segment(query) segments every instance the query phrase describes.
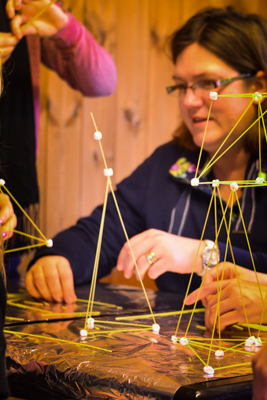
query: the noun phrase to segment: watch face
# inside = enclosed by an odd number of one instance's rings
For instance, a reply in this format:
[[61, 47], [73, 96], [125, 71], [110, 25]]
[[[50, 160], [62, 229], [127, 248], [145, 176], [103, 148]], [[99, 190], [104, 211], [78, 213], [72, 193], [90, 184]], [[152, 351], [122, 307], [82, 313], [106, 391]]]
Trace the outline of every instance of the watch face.
[[203, 264], [206, 266], [212, 267], [218, 264], [216, 263], [220, 261], [220, 259], [219, 251], [218, 250], [214, 248], [214, 249], [207, 248], [204, 250], [203, 257]]

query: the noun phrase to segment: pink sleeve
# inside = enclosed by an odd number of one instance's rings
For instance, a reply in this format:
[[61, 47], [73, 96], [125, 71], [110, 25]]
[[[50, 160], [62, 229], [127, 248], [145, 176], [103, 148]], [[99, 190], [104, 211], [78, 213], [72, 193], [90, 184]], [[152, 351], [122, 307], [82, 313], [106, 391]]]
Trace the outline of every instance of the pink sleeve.
[[61, 78], [68, 82], [71, 87], [80, 91], [86, 96], [104, 96], [112, 94], [115, 89], [117, 81], [117, 76], [116, 67], [113, 59], [109, 53], [101, 46], [96, 41], [83, 25], [78, 22], [70, 13], [68, 25], [53, 38], [45, 38], [41, 40], [41, 59], [44, 64], [51, 69], [55, 70]]

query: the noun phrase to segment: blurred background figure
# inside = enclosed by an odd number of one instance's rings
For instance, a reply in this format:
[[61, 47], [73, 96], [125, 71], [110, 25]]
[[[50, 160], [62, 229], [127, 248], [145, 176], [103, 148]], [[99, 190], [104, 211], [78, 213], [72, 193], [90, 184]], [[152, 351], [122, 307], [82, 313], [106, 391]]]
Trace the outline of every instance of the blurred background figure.
[[[5, 351], [6, 347], [5, 338], [3, 332], [5, 320], [6, 300], [6, 276], [5, 272], [3, 252], [4, 252], [4, 241], [8, 239], [12, 236], [12, 231], [16, 225], [16, 217], [14, 213], [13, 208], [8, 196], [0, 192], [0, 233], [2, 234], [0, 238], [0, 399], [6, 399], [9, 393], [8, 388], [6, 376], [5, 357]], [[0, 96], [2, 91], [2, 76], [1, 72], [2, 68], [1, 61], [0, 62]]]
[[[3, 65], [4, 93], [0, 101], [1, 145], [0, 153], [1, 163], [1, 176], [6, 182], [7, 187], [21, 205], [34, 221], [38, 222], [39, 206], [39, 199], [38, 182], [36, 170], [36, 160], [38, 149], [39, 121], [40, 104], [39, 99], [40, 61], [50, 68], [54, 70], [72, 87], [78, 90], [86, 96], [107, 96], [114, 92], [117, 80], [115, 63], [109, 53], [97, 43], [88, 31], [69, 13], [64, 10], [58, 3], [50, 6], [51, 7], [23, 31], [23, 26], [48, 4], [51, 0], [35, 0], [24, 2], [20, 0], [0, 0], [0, 54]], [[18, 230], [30, 233], [31, 227], [20, 210], [14, 205], [18, 221]], [[28, 239], [18, 235], [14, 235], [8, 246], [12, 248], [28, 245]], [[20, 255], [13, 252], [11, 257], [6, 259], [7, 268], [15, 271], [20, 259]]]

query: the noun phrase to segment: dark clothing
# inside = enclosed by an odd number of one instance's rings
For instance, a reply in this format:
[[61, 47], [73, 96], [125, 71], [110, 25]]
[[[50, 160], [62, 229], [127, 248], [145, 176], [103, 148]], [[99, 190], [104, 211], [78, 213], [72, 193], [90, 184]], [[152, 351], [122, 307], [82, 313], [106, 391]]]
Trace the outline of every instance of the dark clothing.
[[6, 399], [9, 395], [8, 387], [7, 382], [6, 376], [5, 357], [5, 353], [6, 345], [5, 338], [3, 332], [5, 318], [6, 302], [6, 293], [3, 276], [2, 276], [0, 272], [0, 399]]
[[[7, 188], [23, 207], [27, 207], [31, 204], [38, 203], [38, 189], [36, 171], [36, 146], [34, 112], [34, 107], [32, 95], [33, 91], [31, 79], [31, 73], [26, 38], [25, 36], [17, 45], [12, 53], [12, 55], [5, 63], [3, 67], [3, 92], [0, 102], [0, 118], [1, 128], [0, 143], [1, 177], [5, 180]], [[5, 12], [6, 0], [0, 0], [0, 32], [11, 32], [10, 27], [10, 22]]]
[[[212, 187], [208, 185], [191, 186], [191, 180], [195, 175], [195, 168], [198, 158], [198, 154], [182, 149], [172, 141], [159, 148], [127, 178], [117, 185], [116, 196], [129, 238], [150, 228], [157, 229], [191, 238], [200, 240], [211, 197]], [[70, 262], [74, 275], [75, 285], [91, 280], [102, 210], [102, 206], [98, 206], [89, 217], [81, 218], [76, 225], [58, 234], [54, 239], [54, 246], [50, 248], [43, 247], [38, 250], [33, 263], [39, 258], [46, 255], [60, 255], [66, 257]], [[240, 202], [251, 246], [258, 271], [267, 272], [267, 237], [265, 233], [265, 221], [267, 221], [267, 193], [265, 187], [249, 188], [244, 189]], [[117, 258], [125, 239], [113, 200], [109, 193], [107, 209], [106, 213], [98, 277], [106, 276], [116, 264]], [[252, 269], [252, 264], [237, 205], [234, 205], [231, 228], [231, 242], [233, 247], [236, 264]], [[189, 274], [182, 274], [167, 272], [156, 279], [156, 284], [160, 290], [185, 293], [189, 278]], [[214, 207], [212, 206], [203, 239], [215, 240], [215, 230]], [[247, 169], [246, 179], [256, 179], [258, 161], [252, 156]], [[223, 224], [218, 238], [222, 261], [224, 256], [227, 238], [226, 230]], [[200, 278], [194, 275], [190, 291], [198, 287], [200, 283]], [[218, 222], [222, 216], [219, 199], [217, 197]], [[266, 172], [266, 157], [263, 157], [262, 171]], [[212, 181], [212, 173], [200, 180]], [[232, 261], [229, 250], [227, 260]], [[208, 156], [204, 152], [203, 161]]]

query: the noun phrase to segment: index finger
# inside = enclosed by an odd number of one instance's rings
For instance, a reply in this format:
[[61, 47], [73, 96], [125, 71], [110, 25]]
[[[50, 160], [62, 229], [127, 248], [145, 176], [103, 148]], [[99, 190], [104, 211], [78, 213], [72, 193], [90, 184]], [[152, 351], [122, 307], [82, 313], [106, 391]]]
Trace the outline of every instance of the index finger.
[[[203, 300], [201, 299], [208, 297], [206, 296], [217, 294], [218, 290], [218, 282], [214, 281], [197, 289], [187, 296], [185, 303], [186, 305], [190, 305], [194, 303], [198, 300]], [[219, 283], [221, 288], [223, 289], [228, 283], [227, 281], [224, 281]]]
[[63, 298], [65, 302], [65, 303], [70, 304], [76, 301], [77, 297], [75, 293], [74, 286], [73, 274], [71, 268], [66, 268], [66, 266], [60, 263], [58, 266], [58, 270], [62, 288]]
[[[136, 246], [136, 248], [138, 244], [143, 242], [147, 235], [146, 231], [143, 232], [134, 236], [128, 241], [124, 244], [119, 254], [117, 261], [117, 269], [121, 271], [123, 268], [125, 258], [128, 257], [130, 251], [130, 247], [131, 247], [133, 251], [133, 247]], [[139, 251], [138, 254], [135, 254], [135, 260], [136, 258], [145, 253], [143, 253]]]
[[204, 285], [205, 285], [218, 280], [219, 279], [221, 279], [223, 272], [225, 275], [225, 272], [224, 263], [219, 263], [217, 267], [216, 265], [214, 268], [209, 269], [203, 277], [204, 281]]
[[20, 0], [7, 0], [6, 7], [6, 12], [9, 19], [12, 19], [15, 15], [15, 11], [20, 9], [22, 5], [22, 1]]
[[11, 47], [13, 51], [14, 45], [15, 47], [18, 41], [17, 39], [12, 33], [8, 32], [0, 32], [0, 49], [2, 50], [5, 48], [7, 48]]
[[9, 196], [3, 193], [0, 193], [0, 224], [2, 224], [6, 222], [12, 215], [14, 213], [12, 204], [9, 198]]
[[23, 35], [21, 29], [21, 24], [22, 26], [25, 21], [25, 17], [24, 19], [23, 16], [18, 14], [12, 20], [10, 24], [13, 35], [18, 39], [21, 39]]

